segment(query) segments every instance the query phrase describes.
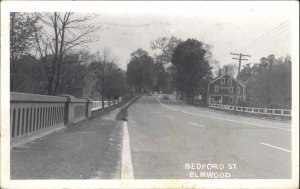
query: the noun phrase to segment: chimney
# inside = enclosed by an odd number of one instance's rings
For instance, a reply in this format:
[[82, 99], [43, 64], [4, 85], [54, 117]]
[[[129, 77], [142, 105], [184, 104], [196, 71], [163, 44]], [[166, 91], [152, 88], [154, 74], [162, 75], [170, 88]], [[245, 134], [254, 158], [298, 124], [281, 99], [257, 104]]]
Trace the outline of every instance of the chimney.
[[219, 69], [218, 77], [219, 75], [220, 77], [222, 73], [222, 69]]
[[228, 67], [226, 65], [224, 69], [225, 73], [228, 73]]

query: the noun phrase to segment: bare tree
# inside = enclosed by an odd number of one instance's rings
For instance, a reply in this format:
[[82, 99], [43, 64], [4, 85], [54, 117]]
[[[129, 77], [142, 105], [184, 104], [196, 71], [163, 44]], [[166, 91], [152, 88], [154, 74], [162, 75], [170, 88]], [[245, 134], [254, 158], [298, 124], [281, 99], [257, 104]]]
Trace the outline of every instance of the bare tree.
[[235, 76], [237, 74], [238, 68], [237, 64], [227, 64], [223, 66], [222, 69], [223, 73], [228, 73], [232, 76]]
[[118, 69], [117, 63], [119, 59], [111, 54], [111, 50], [108, 48], [103, 48], [102, 50], [97, 52], [95, 56], [95, 60], [91, 63], [89, 67], [90, 69], [95, 75], [97, 79], [97, 85], [98, 89], [101, 93], [102, 107], [104, 107], [104, 97], [107, 96], [106, 93], [106, 89], [108, 88], [109, 84], [109, 78], [113, 71]]
[[44, 13], [40, 19], [43, 28], [42, 32], [35, 31], [35, 35], [37, 54], [41, 61], [44, 66], [48, 80], [48, 84], [47, 89], [49, 95], [57, 95], [59, 91], [59, 87], [61, 83], [61, 68], [64, 63], [64, 57], [70, 50], [74, 48], [91, 42], [97, 40], [92, 34], [101, 28], [100, 26], [96, 26], [87, 23], [98, 15], [90, 14], [92, 15], [76, 15], [70, 12], [55, 12], [53, 13]]
[[173, 52], [176, 47], [181, 41], [181, 40], [173, 36], [169, 38], [165, 37], [161, 37], [156, 39], [155, 41], [151, 42], [151, 48], [154, 50], [158, 50], [161, 52], [156, 56], [160, 61], [161, 63], [166, 64], [171, 63]]

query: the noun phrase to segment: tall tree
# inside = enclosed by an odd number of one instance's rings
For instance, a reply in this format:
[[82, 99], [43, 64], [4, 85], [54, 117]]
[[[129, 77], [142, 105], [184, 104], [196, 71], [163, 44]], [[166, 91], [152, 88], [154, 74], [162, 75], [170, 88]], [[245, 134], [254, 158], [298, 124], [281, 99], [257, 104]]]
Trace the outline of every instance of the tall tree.
[[180, 43], [175, 49], [172, 58], [172, 63], [176, 68], [176, 77], [175, 79], [177, 90], [182, 92], [187, 95], [187, 101], [191, 100], [194, 101], [194, 97], [199, 94], [199, 89], [203, 87], [198, 83], [203, 79], [211, 76], [212, 72], [211, 73], [212, 68], [209, 63], [210, 53], [205, 44], [201, 42], [194, 39], [189, 39]]
[[30, 55], [22, 55], [18, 61], [20, 62], [18, 66], [17, 67], [17, 71], [12, 74], [12, 71], [11, 74], [11, 80], [13, 79], [14, 83], [13, 88], [11, 91], [18, 92], [30, 93], [39, 94], [45, 94], [47, 93], [46, 88], [47, 82], [47, 78], [45, 77], [45, 73], [43, 68], [39, 61], [34, 57]]
[[157, 38], [155, 41], [151, 42], [151, 48], [154, 50], [158, 50], [159, 53], [156, 55], [160, 62], [161, 63], [164, 65], [171, 63], [174, 50], [176, 47], [182, 40], [173, 36], [169, 38], [165, 37], [163, 37]]
[[109, 91], [107, 90], [110, 84], [109, 80], [113, 71], [119, 69], [116, 64], [118, 60], [118, 58], [112, 55], [110, 49], [106, 48], [105, 48], [101, 50], [103, 51], [98, 52], [95, 59], [89, 66], [89, 70], [95, 74], [97, 80], [97, 84], [96, 85], [98, 90], [101, 94], [102, 102], [102, 107], [104, 107], [104, 97], [110, 97]]
[[155, 69], [155, 65], [153, 59], [149, 56], [147, 52], [141, 49], [139, 49], [131, 53], [131, 58], [129, 63], [127, 66], [127, 70], [126, 74], [127, 80], [129, 85], [134, 86], [137, 90], [141, 91], [145, 90], [147, 91], [154, 88], [155, 84], [156, 84], [157, 80]]
[[282, 58], [276, 59], [274, 55], [270, 55], [267, 57], [260, 58], [260, 62], [252, 65], [248, 64], [241, 69], [240, 77], [242, 81], [246, 84], [246, 90], [247, 98], [251, 100], [247, 104], [251, 106], [256, 106], [270, 108], [291, 108], [291, 60], [289, 56]]
[[126, 80], [125, 71], [124, 71], [119, 68], [115, 69], [113, 69], [107, 80], [107, 86], [106, 93], [105, 93], [107, 98], [112, 99], [110, 98], [117, 99], [121, 96], [125, 95], [126, 91]]
[[35, 61], [33, 57], [29, 55], [31, 50], [33, 46], [34, 38], [34, 31], [39, 31], [40, 29], [37, 24], [39, 18], [39, 14], [22, 13], [16, 12], [11, 12], [10, 15], [10, 68], [11, 72], [10, 87], [13, 92], [17, 88], [15, 87], [18, 83], [15, 81], [18, 74], [19, 69], [21, 62], [22, 57], [33, 58], [32, 60]]
[[[71, 50], [78, 46], [81, 46], [85, 44], [97, 40], [91, 35], [96, 31], [101, 28], [87, 23], [95, 17], [95, 15], [76, 15], [75, 13], [67, 12], [55, 12], [53, 13], [44, 13], [41, 18], [41, 26], [43, 26], [43, 30], [41, 32], [35, 31], [35, 35], [36, 47], [39, 57], [44, 60], [41, 62], [44, 66], [48, 80], [48, 85], [47, 89], [49, 95], [57, 95], [62, 81], [61, 74], [61, 69], [64, 62], [65, 55]], [[52, 58], [48, 59], [48, 58], [50, 54]]]
[[170, 37], [160, 37], [155, 40], [155, 41], [151, 42], [151, 49], [155, 51], [155, 61], [157, 74], [157, 83], [155, 89], [158, 91], [162, 90], [168, 93], [172, 91], [172, 82], [171, 75], [170, 73], [166, 71], [166, 68], [171, 66], [171, 63], [174, 50], [176, 47], [182, 40], [176, 37], [172, 36]]
[[88, 71], [87, 66], [85, 63], [86, 59], [82, 57], [82, 51], [78, 51], [76, 52], [71, 52], [65, 55], [64, 61], [61, 68], [61, 77], [62, 81], [60, 85], [59, 84], [58, 93], [60, 94], [64, 93], [69, 94], [76, 96], [80, 96], [82, 95], [77, 92], [81, 92], [85, 85], [85, 78], [88, 74]]
[[157, 91], [159, 91], [166, 87], [167, 83], [167, 81], [168, 73], [166, 71], [164, 66], [162, 62], [156, 59], [155, 65], [155, 69], [157, 78], [157, 80], [156, 84], [154, 88]]

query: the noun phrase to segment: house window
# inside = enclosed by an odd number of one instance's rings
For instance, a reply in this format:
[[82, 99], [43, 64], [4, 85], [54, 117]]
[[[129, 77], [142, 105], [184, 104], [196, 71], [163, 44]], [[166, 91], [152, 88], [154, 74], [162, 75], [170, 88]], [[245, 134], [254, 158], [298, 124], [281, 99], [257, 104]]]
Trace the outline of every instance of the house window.
[[215, 85], [214, 91], [217, 92], [219, 92], [219, 86], [217, 85]]
[[240, 87], [237, 87], [237, 93], [240, 94], [241, 90], [240, 92]]
[[239, 104], [240, 102], [241, 104], [241, 98], [237, 98]]
[[224, 85], [225, 83], [225, 78], [222, 78], [221, 81], [221, 85]]
[[232, 78], [229, 78], [228, 81], [228, 85], [232, 85]]
[[232, 104], [234, 103], [234, 98], [232, 97], [229, 98], [229, 103]]
[[233, 92], [233, 87], [229, 87], [229, 93], [232, 94]]

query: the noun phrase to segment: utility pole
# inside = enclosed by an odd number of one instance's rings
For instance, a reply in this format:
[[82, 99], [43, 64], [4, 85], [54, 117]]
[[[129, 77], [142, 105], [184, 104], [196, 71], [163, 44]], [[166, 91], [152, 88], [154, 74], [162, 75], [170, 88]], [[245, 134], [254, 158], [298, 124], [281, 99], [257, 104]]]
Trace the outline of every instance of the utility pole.
[[251, 57], [250, 55], [239, 53], [229, 53], [232, 55], [238, 56], [238, 58], [233, 58], [231, 59], [239, 60], [238, 74], [237, 77], [237, 83], [235, 95], [234, 107], [234, 111], [236, 111], [237, 101], [237, 95], [238, 97], [237, 91], [238, 93], [237, 89], [239, 82], [239, 77], [240, 73], [241, 65], [242, 60], [249, 60], [247, 59], [243, 59], [243, 57]]

